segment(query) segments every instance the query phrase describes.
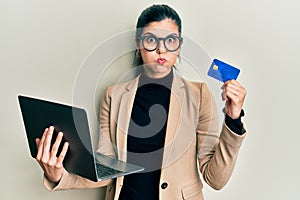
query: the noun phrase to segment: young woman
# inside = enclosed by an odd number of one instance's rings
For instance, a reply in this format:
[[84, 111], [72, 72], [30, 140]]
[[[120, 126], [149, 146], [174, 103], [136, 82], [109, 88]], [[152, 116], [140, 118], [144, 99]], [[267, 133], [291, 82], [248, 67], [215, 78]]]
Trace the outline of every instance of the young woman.
[[142, 73], [133, 80], [109, 87], [102, 99], [100, 111], [100, 131], [98, 152], [140, 165], [146, 168], [144, 172], [96, 183], [65, 171], [62, 163], [68, 148], [68, 143], [65, 143], [62, 152], [56, 157], [57, 149], [64, 135], [60, 132], [54, 145], [50, 149], [50, 143], [53, 132], [53, 127], [46, 128], [42, 138], [37, 140], [38, 151], [37, 160], [45, 172], [45, 186], [50, 190], [77, 188], [89, 188], [107, 186], [106, 199], [147, 199], [152, 200], [165, 199], [203, 199], [202, 188], [202, 183], [199, 177], [200, 171], [205, 182], [212, 187], [219, 190], [226, 184], [230, 177], [236, 161], [240, 147], [245, 136], [245, 132], [241, 119], [243, 112], [242, 107], [247, 91], [237, 81], [231, 80], [224, 83], [222, 97], [225, 101], [225, 119], [220, 133], [219, 134], [217, 115], [212, 98], [205, 83], [188, 81], [179, 76], [173, 68], [179, 55], [182, 42], [181, 33], [181, 21], [177, 13], [167, 5], [153, 5], [143, 11], [138, 19], [135, 39], [137, 47], [137, 59], [143, 67]]

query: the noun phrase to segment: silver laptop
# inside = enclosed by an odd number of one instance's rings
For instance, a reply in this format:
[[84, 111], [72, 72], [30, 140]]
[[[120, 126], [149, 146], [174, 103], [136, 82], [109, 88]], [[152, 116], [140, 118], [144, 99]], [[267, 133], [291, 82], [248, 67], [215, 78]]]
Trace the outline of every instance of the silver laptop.
[[37, 150], [35, 140], [35, 138], [41, 138], [45, 128], [49, 127], [50, 125], [54, 125], [54, 134], [52, 140], [52, 144], [53, 144], [59, 131], [63, 131], [64, 135], [63, 140], [59, 149], [58, 154], [59, 154], [65, 141], [69, 142], [69, 148], [66, 156], [64, 160], [64, 166], [68, 171], [94, 181], [101, 181], [143, 171], [145, 169], [139, 166], [118, 160], [98, 153], [96, 155], [93, 150], [89, 128], [87, 114], [84, 109], [76, 107], [39, 99], [20, 95], [19, 94], [18, 98], [27, 137], [30, 151], [32, 157], [35, 158], [37, 154]]

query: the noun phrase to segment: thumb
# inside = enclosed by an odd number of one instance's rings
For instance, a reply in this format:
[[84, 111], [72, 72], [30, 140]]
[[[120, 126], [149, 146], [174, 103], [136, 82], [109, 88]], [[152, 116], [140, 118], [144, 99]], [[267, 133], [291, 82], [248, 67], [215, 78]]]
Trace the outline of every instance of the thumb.
[[35, 139], [36, 145], [37, 149], [38, 148], [40, 143], [40, 139], [38, 138]]

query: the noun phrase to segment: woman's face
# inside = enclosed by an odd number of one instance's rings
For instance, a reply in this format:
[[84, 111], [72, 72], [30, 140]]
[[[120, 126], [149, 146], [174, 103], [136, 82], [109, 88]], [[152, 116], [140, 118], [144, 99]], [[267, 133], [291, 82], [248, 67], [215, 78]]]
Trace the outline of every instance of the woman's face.
[[[180, 46], [176, 51], [172, 51], [167, 50], [164, 44], [164, 40], [158, 40], [159, 42], [157, 48], [152, 51], [146, 50], [143, 46], [141, 39], [138, 45], [140, 50], [143, 61], [145, 74], [151, 78], [160, 78], [165, 76], [170, 73], [173, 65], [175, 64], [180, 51]], [[153, 36], [157, 38], [165, 38], [170, 36], [165, 43], [169, 43], [173, 41], [172, 36], [179, 37], [179, 33], [177, 24], [173, 20], [169, 19], [165, 19], [158, 22], [151, 22], [144, 28], [141, 36], [145, 38], [144, 45], [147, 41], [150, 46], [153, 41]]]

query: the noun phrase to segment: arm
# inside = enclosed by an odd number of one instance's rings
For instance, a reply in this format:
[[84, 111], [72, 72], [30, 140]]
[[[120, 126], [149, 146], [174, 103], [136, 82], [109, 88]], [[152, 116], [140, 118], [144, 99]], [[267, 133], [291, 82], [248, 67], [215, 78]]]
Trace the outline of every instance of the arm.
[[64, 157], [66, 154], [68, 147], [68, 143], [65, 143], [63, 149], [58, 157], [56, 157], [57, 150], [63, 136], [62, 132], [59, 133], [54, 144], [50, 151], [50, 144], [53, 133], [53, 127], [48, 127], [45, 131], [41, 140], [37, 139], [38, 153], [36, 159], [42, 168], [44, 172], [44, 183], [45, 187], [49, 190], [61, 190], [83, 188], [93, 188], [106, 186], [112, 182], [112, 180], [108, 180], [99, 182], [95, 182], [69, 172], [64, 168], [63, 163]]
[[[227, 125], [224, 122], [219, 136], [217, 111], [215, 107], [214, 102], [208, 90], [207, 86], [204, 83], [201, 88], [201, 95], [199, 122], [197, 130], [198, 148], [198, 157], [200, 170], [203, 176], [203, 179], [212, 187], [218, 190], [224, 187], [231, 175], [234, 168], [240, 147], [245, 136], [245, 134], [239, 135], [229, 129]], [[222, 92], [222, 96], [227, 98], [225, 108], [226, 112], [231, 118], [236, 119], [235, 116], [240, 116], [243, 100], [246, 94], [241, 95], [242, 99], [238, 99], [241, 104], [238, 104], [239, 110], [236, 106], [236, 99], [232, 100], [231, 97], [226, 96], [226, 92]], [[227, 89], [228, 85], [225, 85], [223, 90]]]
[[58, 183], [55, 183], [51, 181], [46, 177], [48, 176], [44, 176], [44, 186], [50, 191], [64, 190], [71, 189], [90, 188], [94, 188], [106, 186], [112, 183], [114, 181], [110, 180], [112, 179], [99, 182], [95, 182], [77, 175], [70, 173], [65, 170], [61, 178]]
[[[59, 157], [56, 157], [57, 149], [62, 139], [63, 134], [61, 132], [58, 136], [55, 143], [50, 152], [50, 144], [53, 132], [53, 127], [45, 130], [47, 131], [44, 135], [41, 140], [37, 139], [37, 143], [39, 151], [37, 158], [37, 160], [41, 166], [44, 171], [44, 183], [45, 187], [49, 190], [63, 190], [68, 189], [87, 188], [91, 188], [102, 187], [112, 183], [112, 180], [108, 180], [99, 182], [95, 182], [74, 174], [67, 172], [63, 166], [63, 160], [68, 148], [68, 143], [66, 143]], [[103, 141], [103, 144], [99, 142], [99, 147], [97, 152], [106, 153], [105, 151], [111, 152], [112, 147], [111, 143], [104, 141], [109, 135], [109, 114], [110, 116], [109, 108], [110, 100], [109, 96], [107, 92], [102, 99], [101, 103], [100, 118], [100, 132], [99, 141]]]

